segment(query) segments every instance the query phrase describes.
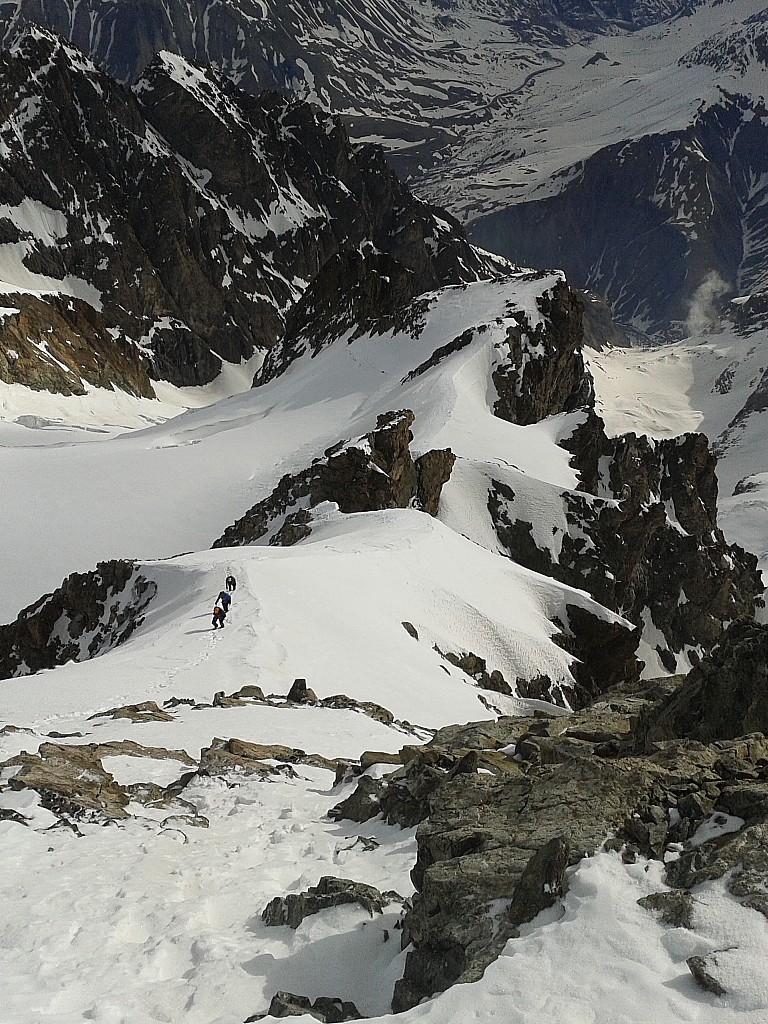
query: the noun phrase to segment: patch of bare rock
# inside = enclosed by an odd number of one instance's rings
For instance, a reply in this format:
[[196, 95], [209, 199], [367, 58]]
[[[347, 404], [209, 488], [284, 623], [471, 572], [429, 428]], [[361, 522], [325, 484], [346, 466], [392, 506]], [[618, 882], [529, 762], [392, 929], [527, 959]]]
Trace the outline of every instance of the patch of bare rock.
[[307, 1015], [325, 1024], [340, 1024], [345, 1021], [364, 1019], [353, 1002], [329, 997], [318, 997], [313, 1003], [308, 997], [280, 991], [274, 994], [267, 1012], [249, 1016], [244, 1024], [251, 1024], [266, 1017], [281, 1018], [291, 1016]]
[[[9, 781], [10, 789], [34, 789], [40, 794], [42, 805], [69, 823], [82, 819], [101, 821], [125, 819], [131, 815], [127, 807], [133, 799], [155, 807], [178, 808], [163, 788], [153, 785], [121, 786], [104, 767], [103, 758], [125, 756], [175, 760], [184, 765], [195, 767], [197, 763], [186, 751], [144, 746], [128, 740], [96, 744], [70, 745], [43, 742], [36, 754], [24, 752], [2, 763], [1, 768], [16, 769]], [[184, 804], [184, 811], [195, 811], [191, 804]], [[197, 824], [208, 824], [201, 817]]]
[[316, 885], [299, 894], [289, 894], [284, 897], [275, 897], [262, 912], [262, 919], [268, 927], [286, 925], [293, 929], [298, 928], [305, 918], [334, 907], [351, 904], [357, 904], [367, 911], [372, 918], [374, 913], [382, 914], [386, 906], [393, 902], [404, 904], [404, 898], [392, 890], [382, 894], [376, 887], [363, 883], [331, 876], [323, 876]]
[[20, 613], [13, 623], [0, 626], [0, 679], [23, 676], [73, 661], [83, 661], [107, 652], [127, 640], [143, 619], [144, 612], [157, 591], [157, 583], [145, 577], [133, 561], [114, 560], [99, 563], [93, 572], [71, 574], [56, 591], [43, 597]]

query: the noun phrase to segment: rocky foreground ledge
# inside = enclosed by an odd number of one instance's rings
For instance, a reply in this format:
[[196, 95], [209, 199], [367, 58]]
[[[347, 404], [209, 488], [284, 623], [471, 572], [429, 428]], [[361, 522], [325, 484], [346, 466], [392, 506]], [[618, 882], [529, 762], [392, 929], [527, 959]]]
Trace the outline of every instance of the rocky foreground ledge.
[[[94, 744], [43, 743], [37, 754], [21, 753], [3, 764], [11, 789], [37, 789], [43, 805], [77, 833], [80, 821], [120, 821], [142, 806], [153, 808], [161, 830], [177, 834], [209, 825], [195, 805], [190, 784], [201, 775], [233, 781], [293, 779], [304, 765], [334, 772], [337, 785], [357, 778], [355, 790], [329, 812], [332, 818], [364, 822], [380, 815], [391, 824], [417, 828], [417, 859], [410, 874], [417, 891], [411, 900], [358, 882], [326, 876], [302, 894], [276, 894], [262, 912], [265, 925], [298, 927], [306, 916], [353, 902], [374, 916], [395, 903], [402, 948], [408, 952], [404, 976], [395, 987], [391, 1009], [398, 1013], [455, 984], [477, 980], [524, 924], [561, 900], [568, 887], [568, 868], [602, 848], [614, 849], [629, 863], [641, 857], [664, 862], [667, 889], [644, 898], [641, 905], [672, 927], [696, 930], [700, 886], [719, 878], [738, 903], [768, 917], [768, 627], [746, 620], [730, 626], [713, 652], [685, 677], [626, 683], [613, 688], [576, 714], [545, 712], [445, 727], [424, 744], [424, 731], [394, 719], [386, 709], [340, 696], [321, 700], [299, 679], [286, 697], [265, 696], [253, 685], [231, 695], [216, 694], [211, 707], [229, 708], [254, 703], [300, 708], [310, 705], [347, 708], [399, 727], [407, 741], [398, 754], [365, 751], [358, 760], [330, 759], [295, 748], [216, 738], [196, 760], [183, 750], [160, 750], [129, 741]], [[146, 783], [120, 787], [104, 767], [103, 758], [118, 755], [173, 758], [186, 773], [166, 788]], [[327, 1022], [359, 1018], [357, 1008], [331, 996], [313, 1003], [303, 994], [278, 992], [268, 1012], [277, 1016], [305, 1013]], [[693, 978], [712, 995], [724, 995], [735, 982], [724, 965], [717, 951], [687, 961]], [[195, 703], [173, 697], [161, 708], [151, 702], [102, 712], [96, 717], [123, 717], [138, 723], [171, 719], [178, 705]], [[379, 779], [367, 770], [389, 764], [393, 771]], [[6, 812], [23, 825], [25, 817]]]
[[[749, 622], [732, 625], [715, 651], [687, 676], [617, 687], [579, 714], [553, 717], [545, 714], [442, 728], [427, 745], [402, 748], [403, 766], [382, 780], [363, 776], [354, 794], [334, 809], [333, 815], [363, 821], [381, 814], [390, 822], [408, 826], [418, 823], [418, 857], [411, 876], [418, 890], [403, 920], [402, 947], [410, 949], [404, 977], [396, 986], [392, 1010], [400, 1012], [457, 982], [477, 981], [521, 925], [561, 898], [567, 887], [566, 869], [607, 843], [629, 860], [639, 856], [664, 860], [670, 893], [657, 893], [649, 907], [668, 921], [690, 928], [699, 883], [728, 875], [727, 889], [743, 903], [768, 916], [768, 628]], [[715, 992], [725, 993], [714, 962], [688, 964], [697, 981]]]

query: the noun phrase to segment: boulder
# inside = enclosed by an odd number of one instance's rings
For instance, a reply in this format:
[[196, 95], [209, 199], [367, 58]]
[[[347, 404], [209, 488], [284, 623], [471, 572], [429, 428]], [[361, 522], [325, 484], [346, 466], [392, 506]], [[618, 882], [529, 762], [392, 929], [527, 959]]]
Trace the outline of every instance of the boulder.
[[89, 716], [89, 720], [110, 717], [114, 719], [125, 718], [137, 723], [158, 721], [165, 722], [175, 721], [174, 715], [159, 708], [155, 701], [146, 701], [139, 704], [114, 708]]
[[353, 1002], [329, 997], [318, 997], [313, 1004], [308, 997], [280, 991], [275, 994], [266, 1013], [256, 1014], [247, 1018], [245, 1024], [261, 1020], [266, 1017], [282, 1018], [294, 1015], [299, 1016], [308, 1015], [325, 1024], [340, 1024], [345, 1021], [364, 1019]]
[[702, 989], [717, 996], [727, 995], [727, 989], [720, 983], [715, 975], [717, 968], [717, 953], [713, 952], [704, 956], [694, 956], [687, 959], [686, 963], [694, 979]]
[[317, 695], [307, 685], [306, 679], [302, 678], [296, 678], [293, 683], [286, 698], [289, 702], [298, 703], [313, 703], [317, 701]]
[[[222, 775], [230, 771], [240, 771], [250, 774], [270, 775], [279, 774], [296, 777], [296, 773], [290, 766], [296, 764], [304, 764], [322, 768], [336, 772], [339, 763], [318, 754], [309, 754], [302, 750], [281, 745], [268, 745], [253, 743], [235, 738], [228, 739], [214, 738], [210, 746], [201, 752], [200, 771], [209, 775]], [[277, 766], [271, 762], [280, 762]]]
[[691, 929], [693, 925], [694, 901], [689, 892], [672, 891], [654, 893], [637, 901], [640, 906], [656, 913], [663, 923], [672, 927]]
[[323, 876], [317, 884], [301, 894], [289, 894], [284, 897], [275, 897], [262, 912], [262, 920], [269, 926], [279, 926], [286, 925], [293, 929], [297, 929], [305, 918], [330, 908], [343, 905], [356, 904], [366, 910], [371, 917], [376, 913], [381, 914], [386, 906], [393, 901], [404, 903], [403, 898], [393, 892], [382, 893], [373, 886], [347, 879]]
[[61, 815], [75, 819], [89, 816], [118, 820], [128, 817], [129, 795], [103, 767], [98, 745], [67, 746], [44, 742], [36, 755], [23, 753], [5, 762], [4, 766], [20, 766], [10, 782], [10, 789], [31, 788], [40, 793], [43, 806]]

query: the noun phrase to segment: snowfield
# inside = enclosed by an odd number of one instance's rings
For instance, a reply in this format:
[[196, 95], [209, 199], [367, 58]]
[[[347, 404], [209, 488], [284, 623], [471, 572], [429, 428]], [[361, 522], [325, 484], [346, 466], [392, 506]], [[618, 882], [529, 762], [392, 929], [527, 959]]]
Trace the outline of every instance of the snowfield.
[[[394, 334], [340, 341], [266, 385], [169, 418], [186, 396], [168, 391], [156, 404], [106, 393], [71, 401], [19, 390], [3, 391], [0, 456], [4, 516], [0, 616], [5, 621], [69, 574], [115, 556], [136, 558], [159, 592], [127, 643], [90, 661], [1, 682], [0, 761], [52, 741], [80, 745], [127, 740], [172, 751], [172, 757], [111, 755], [103, 763], [121, 785], [174, 782], [216, 737], [291, 746], [329, 758], [357, 758], [365, 749], [393, 753], [449, 723], [530, 712], [535, 703], [482, 691], [439, 652], [472, 650], [511, 680], [541, 672], [567, 679], [569, 656], [552, 641], [552, 621], [570, 602], [598, 610], [590, 597], [500, 557], [494, 535], [478, 508], [490, 472], [522, 494], [544, 532], [556, 518], [554, 496], [577, 483], [559, 439], [571, 433], [578, 414], [522, 428], [493, 417], [490, 370], [515, 309], [536, 320], [535, 296], [560, 278], [518, 280], [450, 289], [432, 297], [420, 336]], [[199, 777], [182, 793], [196, 813], [173, 815], [136, 801], [127, 819], [66, 829], [31, 791], [0, 791], [0, 810], [27, 818], [0, 822], [0, 991], [2, 1024], [158, 1024], [237, 1024], [266, 1009], [275, 990], [342, 997], [376, 1020], [387, 1015], [393, 986], [404, 970], [396, 900], [378, 917], [352, 905], [309, 917], [298, 929], [265, 926], [260, 914], [272, 897], [301, 891], [332, 874], [411, 896], [416, 830], [327, 817], [354, 786], [326, 768], [297, 763], [294, 775]], [[696, 931], [665, 927], [635, 901], [664, 888], [661, 865], [602, 852], [573, 868], [565, 902], [526, 925], [480, 982], [456, 987], [406, 1012], [402, 1022], [502, 1021], [508, 1024], [764, 1024], [768, 1016], [768, 921], [713, 884], [698, 898]], [[334, 505], [321, 506], [311, 538], [289, 549], [264, 546], [209, 550], [212, 542], [285, 474], [305, 468], [332, 443], [371, 431], [379, 414], [406, 407], [415, 411], [414, 452], [451, 446], [458, 459], [436, 520], [411, 508], [342, 516]], [[722, 432], [738, 403], [735, 391], [718, 412], [708, 404], [705, 382], [711, 363], [736, 358], [736, 339], [727, 353], [712, 342], [667, 353], [610, 350], [591, 357], [608, 425], [674, 432], [712, 422]], [[385, 706], [395, 717], [390, 724], [350, 708], [288, 706], [283, 698], [299, 676], [322, 698], [338, 694]], [[740, 956], [722, 961], [730, 994], [719, 998], [696, 987], [685, 960], [727, 947], [738, 934]], [[175, 699], [167, 720], [139, 722], [106, 714], [118, 706]], [[239, 581], [225, 631], [211, 631], [211, 604], [229, 572]], [[473, 341], [424, 374], [406, 379], [433, 352], [472, 327]], [[270, 699], [234, 707], [214, 706], [213, 698], [257, 684]], [[645, 375], [665, 380], [674, 404], [626, 391]], [[746, 471], [736, 448], [725, 456], [731, 479]], [[233, 369], [221, 387], [238, 390]]]

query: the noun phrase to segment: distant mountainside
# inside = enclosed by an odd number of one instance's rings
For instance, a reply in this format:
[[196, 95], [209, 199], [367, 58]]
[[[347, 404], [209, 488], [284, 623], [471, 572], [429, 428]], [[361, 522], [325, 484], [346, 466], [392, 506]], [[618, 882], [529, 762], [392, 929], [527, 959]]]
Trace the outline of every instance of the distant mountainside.
[[559, 263], [574, 283], [604, 295], [619, 320], [647, 333], [670, 330], [679, 335], [698, 334], [715, 324], [729, 298], [768, 291], [768, 111], [763, 103], [728, 95], [700, 112], [688, 128], [609, 146], [570, 170], [560, 191], [551, 196], [514, 205], [475, 222], [470, 233], [475, 241], [530, 266]]
[[218, 374], [222, 358], [236, 363], [275, 342], [290, 308], [328, 259], [344, 250], [386, 254], [398, 271], [398, 302], [440, 285], [476, 279], [492, 272], [492, 260], [477, 255], [451, 217], [412, 197], [373, 146], [353, 148], [339, 120], [301, 101], [266, 92], [256, 99], [216, 75], [168, 54], [158, 56], [130, 92], [99, 71], [75, 49], [41, 30], [31, 29], [0, 60], [0, 189], [6, 201], [0, 208], [0, 278], [8, 298], [0, 325], [0, 379], [82, 394], [82, 381], [151, 395], [151, 376], [182, 384], [202, 384]]
[[[751, 287], [750, 260], [766, 230], [765, 206], [749, 183], [729, 182], [733, 161], [727, 149], [748, 117], [760, 120], [768, 78], [768, 14], [761, 0], [608, 0], [583, 3], [566, 0], [416, 2], [377, 0], [362, 7], [337, 0], [318, 6], [295, 0], [247, 0], [237, 5], [208, 2], [116, 4], [105, 0], [82, 0], [74, 7], [63, 1], [20, 0], [0, 5], [0, 39], [9, 46], [33, 23], [68, 39], [113, 78], [128, 85], [138, 83], [161, 50], [204, 65], [255, 96], [265, 89], [308, 100], [341, 118], [354, 139], [384, 143], [390, 164], [417, 194], [474, 226], [473, 237], [520, 261], [542, 267], [565, 266], [576, 284], [603, 292], [624, 324], [657, 334], [680, 333], [699, 285], [729, 298]], [[757, 153], [748, 159], [749, 171], [759, 175], [765, 143], [753, 126]], [[696, 203], [710, 176], [713, 213]], [[136, 377], [135, 369], [122, 367], [123, 377]], [[226, 343], [230, 354], [243, 346]]]
[[[442, 0], [436, 3], [410, 3], [405, 0], [375, 0], [359, 6], [340, 0], [315, 5], [297, 0], [250, 0], [234, 5], [201, 0], [191, 3], [145, 0], [127, 5], [104, 0], [82, 0], [74, 8], [65, 0], [14, 0], [3, 4], [0, 26], [2, 43], [9, 44], [21, 26], [38, 25], [67, 38], [113, 76], [124, 82], [135, 82], [160, 50], [167, 50], [194, 61], [211, 64], [249, 90], [271, 88], [320, 96], [335, 105], [378, 95], [383, 110], [384, 96], [400, 79], [405, 86], [416, 85], [432, 61], [423, 46], [437, 46], [439, 62], [461, 38], [463, 32], [480, 19], [496, 22], [507, 39], [559, 46], [579, 35], [629, 31], [691, 13], [706, 0], [589, 0], [517, 0], [504, 4], [491, 0], [471, 4], [464, 0]], [[432, 102], [440, 102], [440, 91], [431, 96]]]

